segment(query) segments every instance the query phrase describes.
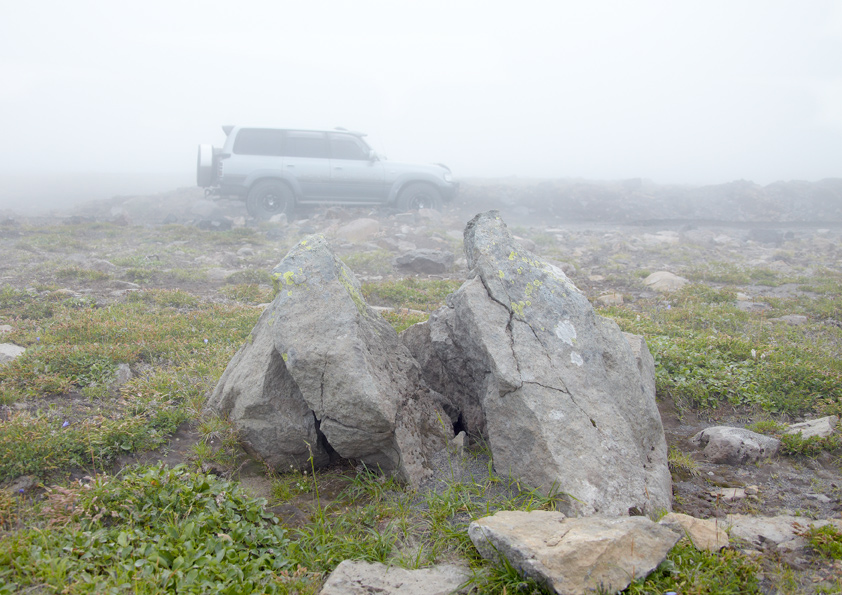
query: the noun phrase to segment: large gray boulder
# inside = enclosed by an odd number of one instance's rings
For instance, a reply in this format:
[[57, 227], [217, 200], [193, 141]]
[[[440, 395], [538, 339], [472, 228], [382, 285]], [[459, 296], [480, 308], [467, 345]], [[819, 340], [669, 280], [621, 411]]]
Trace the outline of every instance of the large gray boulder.
[[465, 249], [472, 277], [447, 299], [447, 306], [432, 314], [427, 325], [404, 334], [404, 340], [420, 363], [428, 384], [448, 398], [447, 410], [467, 432], [487, 435], [496, 470], [545, 491], [567, 494], [567, 513], [579, 514], [627, 515], [671, 508], [671, 481], [667, 463], [667, 447], [654, 393], [654, 365], [644, 341], [636, 340], [637, 356], [615, 322], [596, 315], [589, 302], [560, 269], [524, 250], [514, 241], [496, 210], [476, 216], [465, 229]]
[[359, 460], [416, 486], [431, 474], [428, 456], [445, 446], [453, 431], [447, 416], [421, 378], [417, 364], [390, 325], [366, 304], [354, 274], [335, 256], [322, 236], [312, 236], [296, 245], [272, 272], [280, 286], [280, 293], [262, 315], [248, 340], [227, 366], [208, 403], [208, 408], [230, 418], [246, 449], [276, 469], [307, 468], [311, 455], [317, 467], [328, 462], [332, 455]]
[[632, 580], [644, 578], [662, 563], [670, 550], [681, 537], [681, 533], [656, 523], [645, 517], [614, 517], [566, 518], [562, 513], [551, 511], [502, 511], [471, 523], [468, 530], [469, 537], [484, 558], [501, 563], [503, 558], [522, 575], [530, 578], [560, 594], [569, 595], [583, 595], [596, 592], [615, 593], [626, 588]]

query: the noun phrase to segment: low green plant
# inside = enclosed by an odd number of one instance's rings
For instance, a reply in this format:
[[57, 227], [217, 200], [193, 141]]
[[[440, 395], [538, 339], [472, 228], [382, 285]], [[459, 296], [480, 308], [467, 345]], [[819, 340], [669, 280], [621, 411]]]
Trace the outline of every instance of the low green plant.
[[57, 269], [55, 272], [55, 276], [60, 279], [79, 281], [101, 281], [109, 279], [110, 275], [105, 272], [83, 268], [75, 266]]
[[687, 453], [683, 452], [672, 446], [668, 449], [668, 465], [671, 472], [679, 475], [683, 475], [689, 477], [697, 477], [700, 473], [698, 465]]
[[373, 250], [371, 251], [357, 251], [343, 256], [342, 261], [353, 271], [357, 274], [364, 273], [372, 275], [384, 275], [392, 272], [392, 255], [388, 251], [382, 250]]
[[812, 436], [804, 438], [798, 433], [781, 435], [781, 450], [782, 454], [795, 455], [815, 456], [824, 451], [833, 451], [842, 447], [842, 442], [836, 433], [826, 437]]
[[784, 424], [771, 420], [759, 420], [747, 426], [747, 429], [754, 432], [767, 435], [781, 435], [787, 426]]
[[827, 524], [819, 527], [811, 526], [803, 535], [808, 541], [812, 549], [818, 553], [823, 558], [838, 560], [842, 559], [842, 531], [838, 530], [833, 524]]
[[665, 562], [646, 578], [632, 583], [624, 592], [628, 595], [658, 594], [672, 591], [679, 592], [683, 595], [747, 595], [761, 592], [757, 576], [760, 570], [758, 564], [736, 550], [724, 550], [718, 553], [714, 553], [697, 550], [687, 539], [681, 541], [670, 551]]
[[246, 284], [271, 286], [273, 282], [273, 277], [269, 272], [263, 269], [246, 269], [233, 273], [226, 278], [225, 283], [233, 285], [241, 285]]
[[128, 586], [138, 593], [178, 592], [183, 593], [287, 593], [281, 573], [294, 568], [286, 553], [291, 542], [272, 514], [264, 512], [263, 501], [250, 498], [237, 484], [199, 473], [191, 473], [184, 465], [171, 468], [161, 465], [135, 468], [114, 479], [99, 475], [87, 484], [76, 482], [65, 488], [52, 488], [33, 528], [4, 536], [0, 542], [0, 581], [14, 589], [48, 588], [68, 592], [116, 592]]
[[27, 291], [19, 290], [13, 287], [7, 285], [0, 288], [0, 314], [7, 316], [13, 316], [20, 319], [39, 320], [50, 318], [53, 314], [53, 305], [49, 297], [40, 295]]
[[132, 302], [143, 302], [163, 306], [178, 308], [195, 308], [199, 303], [199, 299], [188, 292], [177, 289], [173, 290], [163, 289], [145, 289], [147, 290], [132, 292], [127, 295], [127, 301]]
[[363, 283], [362, 288], [363, 295], [370, 304], [398, 308], [405, 308], [430, 312], [444, 304], [446, 296], [460, 288], [461, 281], [455, 280], [424, 280], [410, 277], [405, 279], [375, 283]]
[[280, 502], [286, 502], [300, 495], [313, 492], [313, 485], [307, 471], [301, 471], [291, 467], [289, 471], [279, 475], [272, 481], [272, 493], [274, 498]]
[[400, 333], [410, 327], [420, 322], [426, 321], [430, 316], [403, 309], [394, 311], [384, 311], [380, 313], [382, 317], [386, 319], [395, 330], [396, 332]]
[[274, 296], [273, 290], [269, 287], [251, 283], [245, 283], [246, 284], [227, 285], [219, 288], [218, 292], [228, 299], [239, 302], [249, 304], [258, 304], [271, 302]]

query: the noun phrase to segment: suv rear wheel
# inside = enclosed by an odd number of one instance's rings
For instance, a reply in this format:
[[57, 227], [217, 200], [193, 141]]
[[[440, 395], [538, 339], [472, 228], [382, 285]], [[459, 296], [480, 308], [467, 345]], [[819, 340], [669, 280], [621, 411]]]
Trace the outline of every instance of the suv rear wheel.
[[289, 186], [282, 182], [273, 180], [265, 180], [254, 185], [249, 192], [246, 201], [247, 212], [256, 219], [267, 220], [276, 215], [284, 213], [291, 216], [294, 206], [294, 195]]
[[409, 184], [399, 192], [396, 203], [399, 210], [404, 211], [411, 211], [421, 209], [431, 209], [440, 210], [442, 205], [442, 199], [441, 194], [436, 188], [429, 184], [421, 182], [417, 182]]

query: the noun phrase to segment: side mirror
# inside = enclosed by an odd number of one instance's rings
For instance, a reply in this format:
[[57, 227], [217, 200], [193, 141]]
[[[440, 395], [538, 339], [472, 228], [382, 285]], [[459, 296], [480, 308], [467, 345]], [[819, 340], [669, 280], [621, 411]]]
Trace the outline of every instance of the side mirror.
[[373, 150], [373, 149], [369, 151], [369, 153], [368, 157], [371, 162], [379, 161], [379, 157], [375, 150]]

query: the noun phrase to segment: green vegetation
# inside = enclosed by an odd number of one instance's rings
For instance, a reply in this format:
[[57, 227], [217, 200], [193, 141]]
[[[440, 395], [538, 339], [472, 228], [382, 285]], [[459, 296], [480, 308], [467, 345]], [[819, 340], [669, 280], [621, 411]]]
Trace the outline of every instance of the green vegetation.
[[262, 286], [258, 284], [247, 284], [240, 284], [224, 286], [219, 289], [219, 293], [228, 299], [248, 304], [258, 304], [271, 302], [273, 298], [273, 291], [271, 287]]
[[[602, 311], [617, 321], [623, 330], [645, 335], [656, 362], [656, 380], [659, 394], [671, 396], [679, 406], [711, 410], [724, 404], [750, 407], [771, 412], [797, 414], [808, 412], [831, 414], [842, 412], [842, 329], [816, 321], [795, 328], [768, 320], [777, 316], [808, 310], [809, 297], [771, 300], [772, 311], [768, 313], [751, 313], [740, 310], [733, 300], [733, 290], [712, 288], [701, 285], [690, 285], [671, 296], [669, 302], [658, 301], [637, 303], [637, 311], [627, 308], [610, 308]], [[842, 297], [842, 282], [838, 282], [832, 298], [837, 305]]]
[[0, 593], [11, 593], [19, 589], [49, 589], [66, 593], [98, 593], [129, 589], [136, 593], [283, 593], [297, 578], [289, 580], [290, 561], [284, 554], [290, 543], [285, 531], [263, 508], [263, 502], [248, 498], [237, 484], [194, 473], [181, 466], [170, 469], [160, 465], [152, 467], [138, 467], [115, 479], [100, 475], [87, 484], [75, 482], [66, 488], [52, 488], [38, 514], [39, 525], [7, 535], [0, 543]]
[[645, 580], [633, 583], [625, 592], [631, 595], [661, 593], [672, 591], [679, 592], [685, 595], [745, 595], [761, 592], [757, 577], [760, 568], [758, 564], [735, 550], [725, 550], [719, 553], [710, 553], [697, 550], [685, 538], [672, 550], [663, 564]]
[[671, 472], [680, 477], [691, 477], [699, 475], [698, 464], [686, 453], [679, 450], [674, 447], [670, 447], [668, 451], [668, 464]]
[[810, 527], [808, 531], [804, 534], [813, 549], [823, 557], [836, 560], [842, 559], [842, 533], [831, 524], [829, 524], [819, 527]]
[[355, 252], [342, 256], [341, 260], [357, 274], [383, 275], [392, 273], [392, 254], [384, 250], [371, 250], [373, 251]]
[[[201, 304], [194, 296], [182, 291], [155, 290], [131, 293], [128, 301], [101, 308], [75, 308], [62, 303], [53, 305], [51, 317], [39, 319], [19, 319], [10, 340], [27, 347], [26, 353], [0, 369], [0, 393], [3, 403], [19, 402], [25, 407], [15, 410], [0, 428], [0, 481], [27, 473], [44, 478], [77, 466], [100, 470], [119, 453], [153, 448], [163, 443], [177, 425], [188, 418], [192, 410], [200, 410], [204, 393], [212, 387], [236, 349], [241, 345], [259, 316], [252, 308]], [[146, 366], [147, 371], [129, 380], [119, 391], [107, 391], [118, 363]], [[83, 399], [73, 395], [80, 390]]]
[[454, 280], [421, 280], [409, 277], [405, 279], [375, 283], [364, 283], [362, 287], [363, 295], [371, 305], [413, 309], [426, 312], [431, 312], [444, 304], [446, 296], [459, 288], [462, 282]]

